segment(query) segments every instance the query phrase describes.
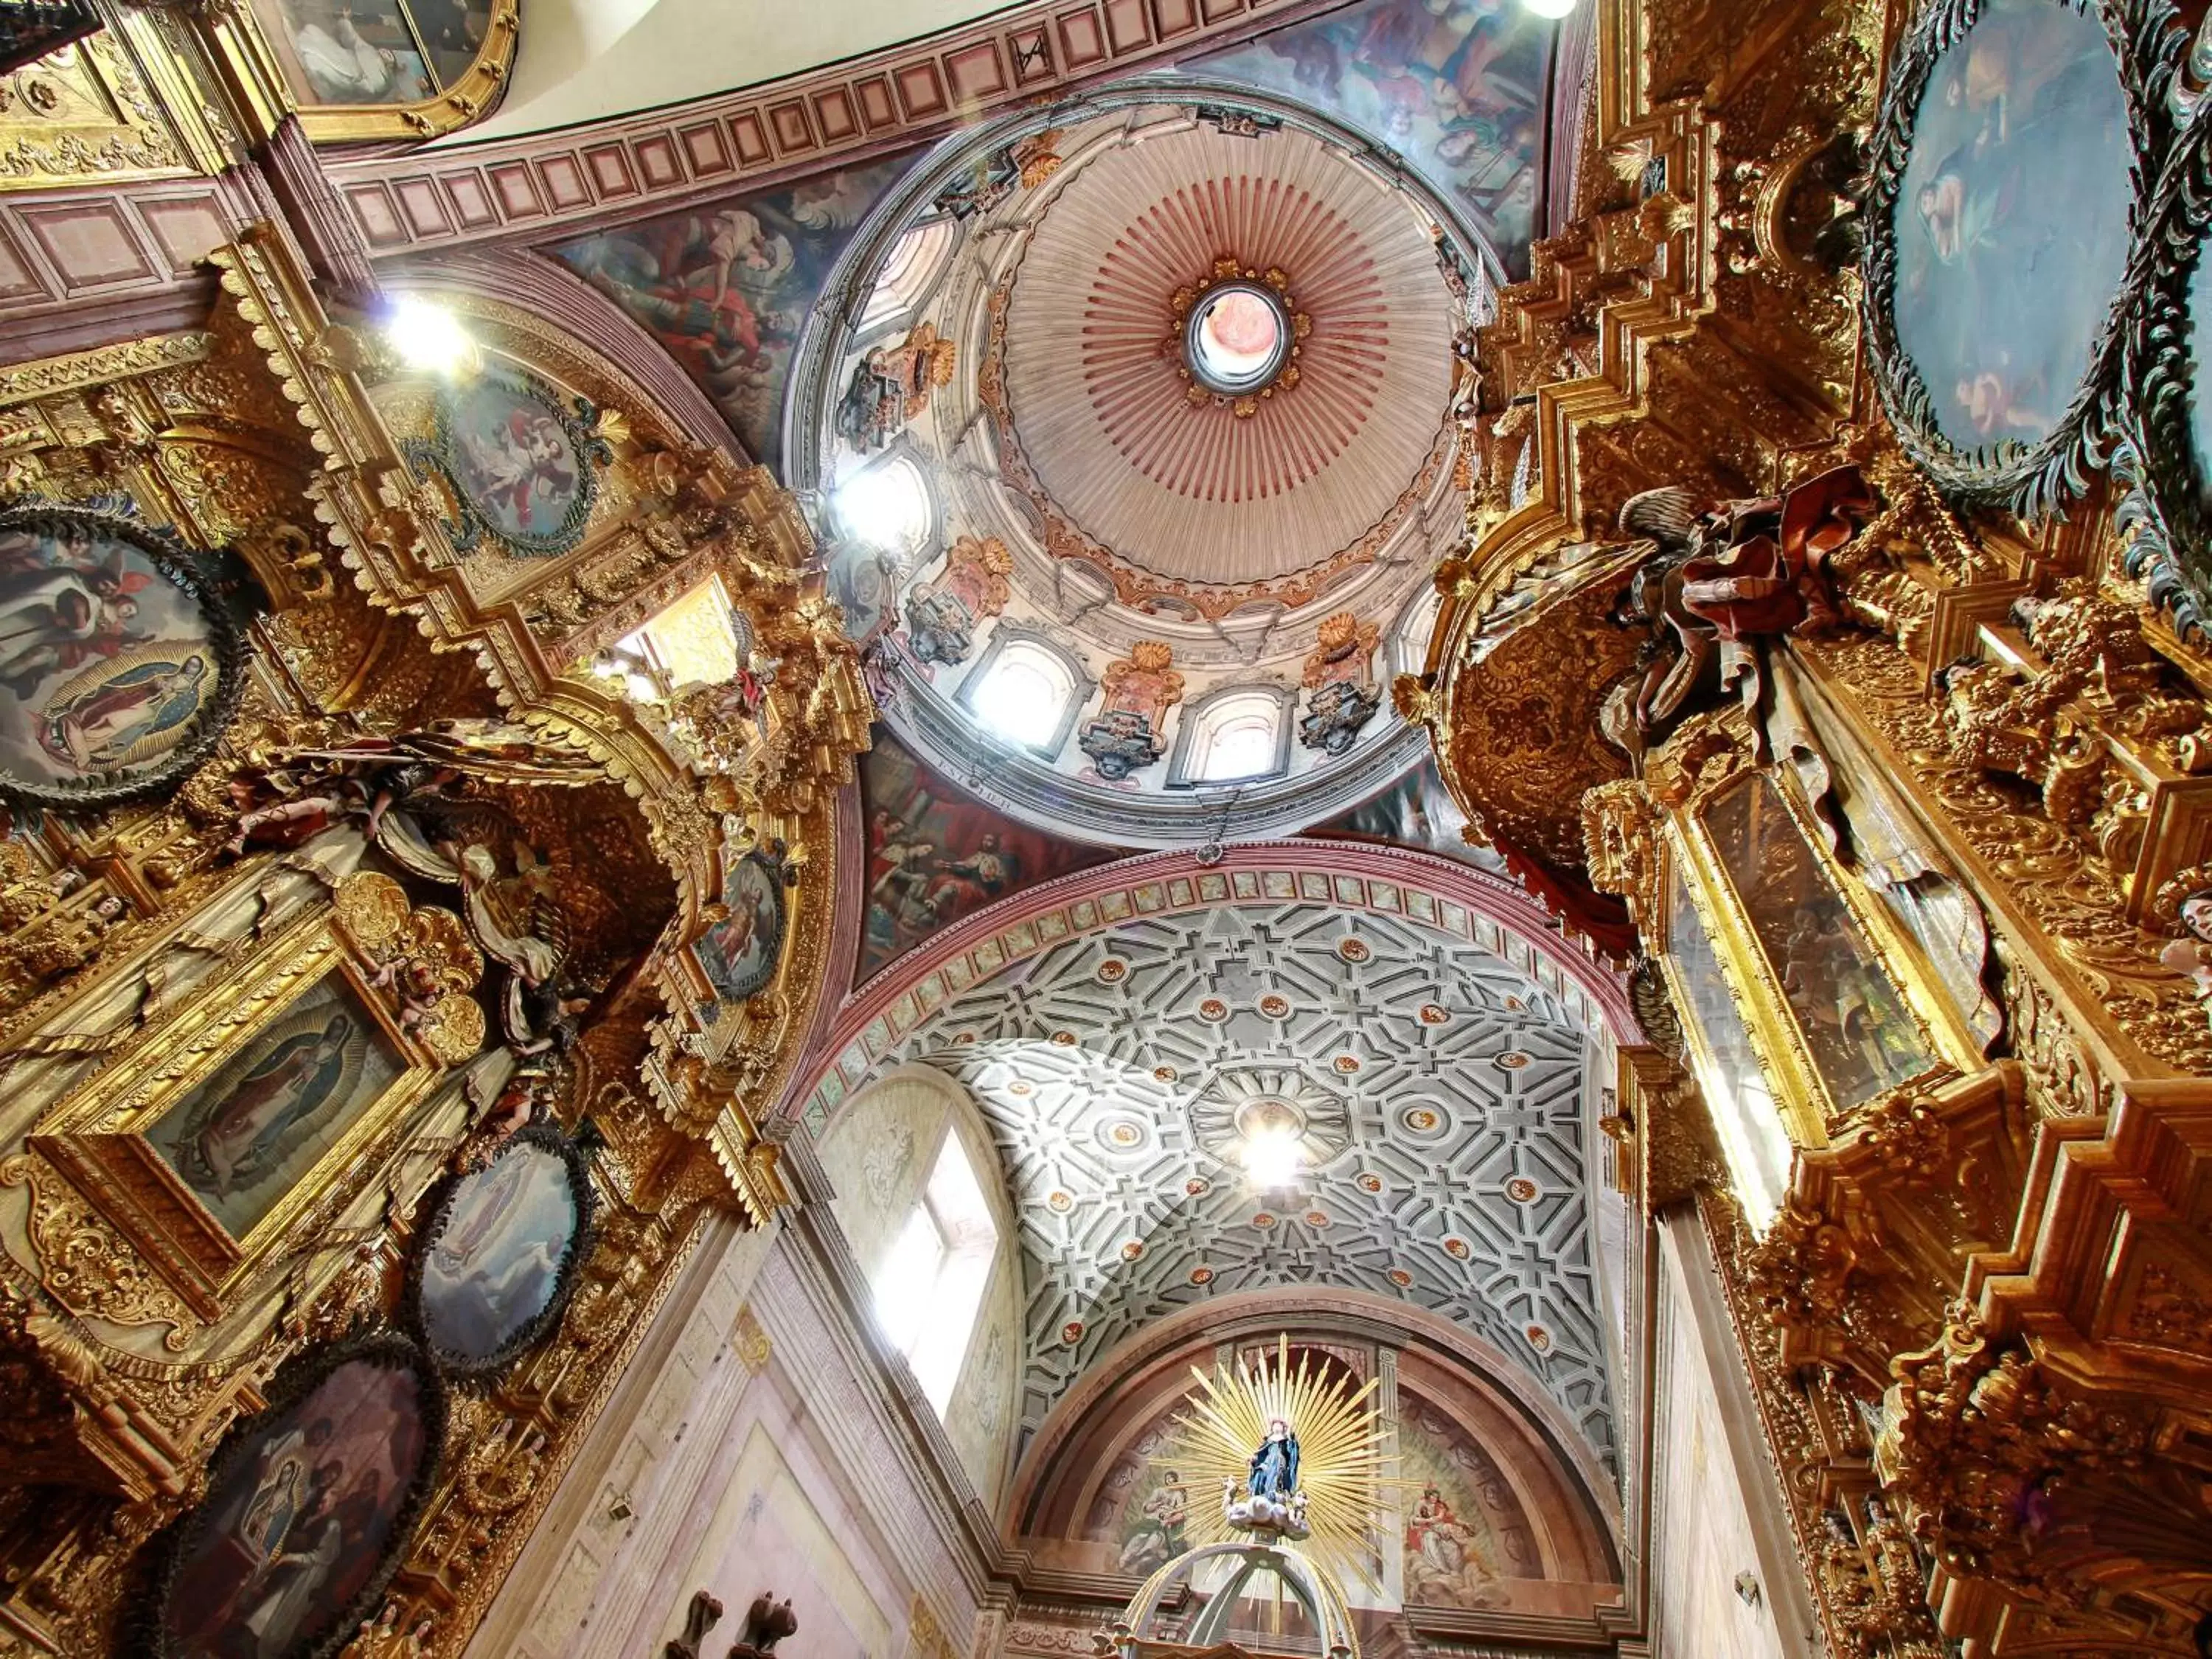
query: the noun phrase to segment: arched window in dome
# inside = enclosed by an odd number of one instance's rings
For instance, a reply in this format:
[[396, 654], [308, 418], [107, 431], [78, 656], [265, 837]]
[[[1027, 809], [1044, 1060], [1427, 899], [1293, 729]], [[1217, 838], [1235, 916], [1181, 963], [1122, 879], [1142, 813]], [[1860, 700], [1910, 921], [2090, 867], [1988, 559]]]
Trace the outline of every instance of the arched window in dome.
[[948, 218], [916, 226], [902, 235], [894, 246], [865, 304], [856, 326], [856, 336], [863, 336], [907, 316], [929, 293], [960, 240], [958, 225]]
[[1046, 760], [1056, 758], [1066, 743], [1081, 702], [1088, 696], [1092, 683], [1078, 661], [1049, 641], [1011, 624], [998, 629], [982, 658], [961, 686], [957, 701], [978, 726]]
[[1288, 771], [1291, 695], [1280, 687], [1234, 687], [1217, 693], [1190, 708], [1184, 715], [1167, 782], [1171, 788], [1255, 782], [1279, 776]]
[[911, 556], [932, 538], [935, 520], [935, 501], [921, 466], [909, 454], [897, 453], [876, 462], [839, 482], [831, 497], [831, 511], [840, 534], [898, 558]]

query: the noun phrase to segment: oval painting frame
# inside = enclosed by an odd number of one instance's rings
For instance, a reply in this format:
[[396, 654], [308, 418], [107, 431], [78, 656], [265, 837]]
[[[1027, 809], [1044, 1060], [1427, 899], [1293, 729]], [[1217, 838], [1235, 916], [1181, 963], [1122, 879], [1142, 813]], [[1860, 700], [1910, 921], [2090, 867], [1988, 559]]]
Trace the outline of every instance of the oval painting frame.
[[[516, 1133], [480, 1168], [444, 1178], [425, 1199], [422, 1225], [408, 1264], [404, 1313], [405, 1322], [441, 1370], [454, 1377], [474, 1378], [500, 1370], [541, 1340], [558, 1322], [590, 1247], [594, 1212], [591, 1179], [582, 1152], [571, 1139], [550, 1125], [532, 1125]], [[518, 1273], [529, 1269], [534, 1259], [544, 1293], [509, 1310], [484, 1340], [462, 1346], [453, 1340], [459, 1324], [507, 1300]], [[498, 1278], [491, 1287], [471, 1287], [457, 1280], [468, 1265], [478, 1265]], [[567, 1197], [567, 1217], [545, 1212], [544, 1199], [556, 1194]]]
[[[259, 1617], [264, 1635], [276, 1620], [295, 1621], [281, 1659], [331, 1659], [374, 1611], [401, 1561], [442, 1462], [448, 1409], [444, 1383], [427, 1356], [412, 1340], [386, 1331], [308, 1351], [281, 1372], [264, 1411], [233, 1426], [210, 1464], [206, 1496], [156, 1541], [152, 1592], [143, 1605], [137, 1650], [157, 1659], [181, 1659], [209, 1650], [209, 1638]], [[373, 1522], [367, 1565], [345, 1553], [346, 1528]], [[394, 1455], [392, 1437], [408, 1426], [407, 1409], [413, 1410], [414, 1455]]]
[[[576, 398], [572, 411], [550, 386], [520, 368], [488, 362], [477, 374], [440, 387], [435, 402], [435, 459], [453, 489], [465, 524], [456, 543], [467, 551], [488, 538], [523, 556], [546, 557], [566, 554], [581, 544], [599, 491], [595, 464], [608, 458], [605, 441], [592, 434], [598, 414], [588, 399]], [[554, 492], [544, 504], [536, 499], [544, 487]]]
[[2124, 410], [2130, 449], [2121, 462], [2135, 489], [2120, 517], [2136, 519], [2138, 529], [2124, 552], [2126, 572], [2145, 582], [2150, 601], [2170, 614], [2178, 633], [2201, 641], [2212, 636], [2212, 100], [2199, 105], [2190, 128], [2179, 141], [2153, 199], [2145, 288], [2129, 334]]
[[[1899, 47], [1869, 151], [1863, 325], [1879, 395], [1903, 448], [1953, 500], [2041, 517], [2082, 492], [2105, 459], [2149, 216], [2144, 185], [2162, 162], [2172, 125], [2163, 100], [2184, 37], [2150, 26], [2171, 10], [2165, 0], [1933, 0]], [[2102, 146], [2053, 143], [2070, 118], [2086, 116], [2102, 125]], [[2114, 219], [2115, 236], [2063, 217], [2077, 203]], [[2055, 296], [2070, 301], [2078, 330], [2049, 327]], [[1915, 356], [1955, 341], [1957, 354], [1925, 365]], [[2057, 248], [2073, 262], [2060, 282], [2045, 264]], [[2081, 171], [2051, 178], [2053, 156]]]
[[98, 810], [155, 796], [191, 774], [212, 753], [240, 703], [246, 678], [244, 633], [191, 557], [171, 538], [130, 519], [76, 507], [21, 501], [0, 509], [0, 800], [70, 810]]
[[689, 948], [717, 1000], [740, 1003], [764, 990], [775, 979], [789, 920], [782, 874], [778, 866], [756, 849], [737, 861], [726, 879], [720, 898], [731, 913], [730, 917], [708, 927]]

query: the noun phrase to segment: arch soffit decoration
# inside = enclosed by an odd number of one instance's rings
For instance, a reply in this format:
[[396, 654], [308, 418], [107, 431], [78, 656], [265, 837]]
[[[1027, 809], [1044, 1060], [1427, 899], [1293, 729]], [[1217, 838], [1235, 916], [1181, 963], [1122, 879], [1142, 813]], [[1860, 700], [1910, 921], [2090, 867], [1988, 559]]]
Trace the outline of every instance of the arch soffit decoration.
[[[1625, 978], [1560, 939], [1546, 910], [1518, 886], [1468, 866], [1414, 850], [1316, 837], [1235, 844], [1211, 866], [1190, 851], [1168, 851], [1121, 860], [1032, 887], [986, 908], [926, 940], [860, 988], [826, 1024], [784, 1109], [818, 1136], [853, 1089], [871, 1079], [873, 1066], [959, 987], [969, 986], [1066, 939], [1115, 928], [1136, 917], [1304, 897], [1439, 927], [1499, 957], [1554, 994], [1585, 1031], [1626, 1046], [1644, 1041], [1628, 1004]], [[844, 848], [847, 883], [838, 904], [841, 916], [858, 916], [860, 859]], [[858, 827], [858, 811], [840, 816]]]
[[[1059, 1402], [1022, 1452], [1003, 1512], [1006, 1541], [1013, 1544], [1048, 1514], [1078, 1525], [1097, 1480], [1133, 1435], [1187, 1390], [1191, 1363], [1210, 1371], [1212, 1346], [1293, 1332], [1293, 1340], [1334, 1339], [1422, 1352], [1514, 1420], [1577, 1498], [1592, 1533], [1578, 1543], [1618, 1574], [1626, 1519], [1617, 1487], [1560, 1407], [1516, 1362], [1464, 1327], [1432, 1312], [1351, 1289], [1330, 1286], [1285, 1286], [1236, 1293], [1162, 1318], [1109, 1351]], [[1516, 1481], [1548, 1568], [1578, 1545], [1562, 1530], [1576, 1518], [1554, 1515]], [[1071, 1455], [1079, 1451], [1097, 1466], [1071, 1507], [1057, 1488]], [[1093, 1438], [1103, 1427], [1109, 1439], [1101, 1445]]]

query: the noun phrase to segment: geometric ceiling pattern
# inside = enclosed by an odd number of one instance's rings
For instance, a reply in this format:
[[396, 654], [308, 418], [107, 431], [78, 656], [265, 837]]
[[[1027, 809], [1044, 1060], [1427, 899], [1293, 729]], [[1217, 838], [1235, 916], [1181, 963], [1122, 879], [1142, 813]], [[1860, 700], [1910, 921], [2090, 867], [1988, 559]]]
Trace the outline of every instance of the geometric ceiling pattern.
[[[1407, 919], [1298, 901], [1218, 906], [1137, 920], [1054, 945], [953, 995], [878, 1059], [878, 1069], [915, 1060], [938, 1066], [968, 1086], [992, 1126], [1020, 1219], [1028, 1340], [1021, 1412], [1027, 1433], [1098, 1357], [1164, 1314], [1235, 1291], [1309, 1283], [1354, 1288], [1410, 1303], [1458, 1322], [1522, 1364], [1611, 1464], [1614, 1434], [1585, 1183], [1583, 1082], [1587, 1040], [1559, 999], [1491, 952]], [[1286, 1106], [1306, 1131], [1309, 1163], [1294, 1194], [1255, 1192], [1233, 1156], [1235, 1115], [1262, 1099]]]

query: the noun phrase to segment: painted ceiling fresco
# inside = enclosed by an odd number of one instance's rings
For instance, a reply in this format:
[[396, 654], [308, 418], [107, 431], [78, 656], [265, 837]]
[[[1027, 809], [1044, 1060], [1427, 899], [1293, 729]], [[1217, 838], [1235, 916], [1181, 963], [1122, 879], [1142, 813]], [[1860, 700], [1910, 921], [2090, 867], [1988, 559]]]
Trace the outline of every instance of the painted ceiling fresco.
[[1557, 27], [1513, 0], [1367, 0], [1193, 64], [1203, 74], [1256, 84], [1320, 107], [1401, 155], [1426, 183], [1488, 237], [1512, 280], [1525, 276], [1540, 185], [1541, 142]]
[[579, 240], [554, 249], [555, 256], [621, 304], [676, 356], [712, 397], [752, 459], [773, 467], [780, 465], [781, 409], [794, 349], [828, 274], [871, 209], [903, 170], [908, 158], [898, 157]]
[[1316, 836], [1343, 839], [1370, 840], [1427, 852], [1498, 874], [1504, 874], [1504, 861], [1489, 848], [1468, 842], [1463, 833], [1468, 821], [1443, 784], [1432, 756], [1425, 754], [1421, 761], [1388, 790], [1310, 832]]
[[1013, 822], [948, 784], [880, 727], [860, 768], [867, 840], [867, 907], [857, 980], [866, 980], [932, 935], [993, 902], [1048, 879], [1108, 861], [1117, 855], [1112, 850], [1080, 845]]
[[[1503, 960], [1413, 921], [1295, 902], [1215, 907], [1145, 918], [1053, 945], [960, 991], [878, 1059], [880, 1069], [916, 1060], [939, 1066], [971, 1089], [997, 1137], [1021, 1218], [1027, 1306], [1022, 1420], [1032, 1431], [1070, 1384], [1116, 1344], [1172, 1310], [1236, 1291], [1316, 1282], [1358, 1288], [1444, 1314], [1489, 1340], [1540, 1380], [1604, 1456], [1614, 1434], [1597, 1306], [1583, 1146], [1583, 1039], [1559, 1001]], [[1290, 1102], [1305, 1125], [1308, 1166], [1293, 1203], [1259, 1198], [1234, 1162], [1238, 1109], [1259, 1096]]]

